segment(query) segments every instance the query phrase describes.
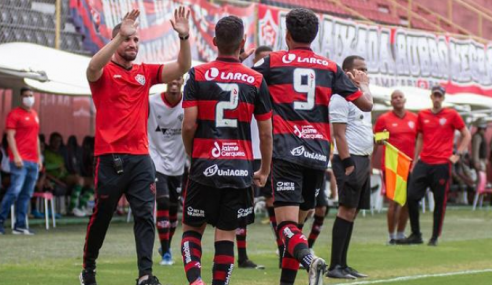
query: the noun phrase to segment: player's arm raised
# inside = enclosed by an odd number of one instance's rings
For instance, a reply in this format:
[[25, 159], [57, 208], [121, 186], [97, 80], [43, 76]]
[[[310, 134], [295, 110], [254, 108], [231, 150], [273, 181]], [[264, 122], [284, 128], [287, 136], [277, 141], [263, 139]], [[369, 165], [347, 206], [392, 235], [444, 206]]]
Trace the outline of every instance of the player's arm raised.
[[135, 34], [137, 30], [137, 24], [136, 20], [140, 14], [139, 10], [134, 9], [129, 13], [126, 14], [121, 23], [121, 27], [119, 33], [107, 44], [93, 56], [86, 71], [86, 74], [88, 81], [93, 82], [97, 81], [102, 75], [104, 66], [106, 66], [110, 61], [112, 57], [122, 42], [126, 41], [126, 38]]
[[180, 38], [180, 50], [178, 56], [177, 61], [166, 64], [162, 70], [161, 77], [161, 82], [168, 83], [178, 78], [184, 74], [190, 69], [191, 65], [191, 52], [189, 40], [190, 31], [189, 22], [190, 10], [186, 11], [185, 7], [180, 7], [174, 11], [174, 19], [170, 20], [174, 30], [177, 32]]
[[347, 71], [347, 75], [354, 83], [360, 90], [364, 94], [352, 102], [352, 103], [358, 107], [361, 111], [368, 112], [372, 111], [373, 105], [373, 98], [369, 88], [369, 79], [366, 73], [358, 70], [354, 70], [353, 73]]

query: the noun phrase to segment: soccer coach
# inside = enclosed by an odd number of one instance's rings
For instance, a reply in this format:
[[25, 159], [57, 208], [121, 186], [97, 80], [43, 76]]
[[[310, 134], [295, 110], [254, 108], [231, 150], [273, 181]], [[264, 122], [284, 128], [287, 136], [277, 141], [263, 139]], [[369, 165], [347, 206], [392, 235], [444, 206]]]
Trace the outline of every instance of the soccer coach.
[[95, 156], [95, 166], [96, 204], [93, 215], [89, 221], [84, 249], [83, 264], [84, 269], [80, 275], [81, 285], [97, 285], [95, 278], [96, 261], [114, 211], [121, 196], [125, 194], [130, 204], [135, 219], [134, 228], [139, 274], [136, 285], [160, 285], [158, 279], [152, 275], [152, 250], [154, 245], [155, 229], [153, 213], [155, 200], [155, 168], [148, 151], [147, 123], [149, 112], [149, 90], [151, 86], [160, 83], [168, 83], [186, 73], [191, 65], [191, 56], [189, 40], [189, 10], [186, 14], [185, 8], [181, 7], [175, 11], [171, 24], [180, 37], [180, 49], [177, 61], [166, 65], [150, 64], [133, 64], [138, 52], [139, 40], [136, 21], [140, 12], [135, 9], [125, 16], [121, 23], [113, 29], [113, 39], [91, 58], [87, 71], [87, 75], [96, 109]]

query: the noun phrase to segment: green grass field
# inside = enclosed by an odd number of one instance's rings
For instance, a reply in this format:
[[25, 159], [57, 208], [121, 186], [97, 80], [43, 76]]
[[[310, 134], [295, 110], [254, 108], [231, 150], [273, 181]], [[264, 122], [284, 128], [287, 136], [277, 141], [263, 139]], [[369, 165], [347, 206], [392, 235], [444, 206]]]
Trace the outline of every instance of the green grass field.
[[[492, 284], [492, 211], [485, 210], [473, 212], [468, 208], [448, 209], [443, 234], [438, 247], [434, 248], [425, 245], [405, 247], [401, 246], [386, 246], [386, 223], [384, 214], [362, 217], [357, 220], [349, 255], [349, 264], [362, 272], [369, 274], [370, 278], [355, 281], [355, 284], [467, 284]], [[78, 284], [78, 275], [81, 269], [82, 250], [85, 234], [85, 225], [77, 225], [60, 225], [57, 229], [45, 231], [41, 225], [34, 226], [37, 236], [14, 236], [9, 233], [0, 237], [0, 285], [59, 285]], [[134, 284], [137, 275], [135, 249], [132, 225], [120, 222], [112, 224], [101, 252], [98, 263], [98, 282], [103, 285], [118, 284]], [[272, 233], [268, 225], [258, 223], [248, 228], [248, 247], [250, 258], [257, 263], [265, 265], [267, 270], [247, 270], [235, 268], [230, 284], [258, 285], [277, 284], [280, 273]], [[161, 267], [157, 263], [159, 257], [157, 253], [158, 243], [156, 242], [154, 274], [159, 277], [163, 284], [187, 284], [179, 252], [180, 228], [172, 245], [176, 265], [169, 267]], [[209, 228], [203, 240], [203, 250], [202, 269], [204, 280], [211, 284], [211, 261], [213, 257], [213, 229]], [[329, 261], [331, 240], [331, 230], [334, 216], [332, 212], [325, 221], [325, 226], [315, 247], [316, 254]], [[429, 237], [431, 229], [431, 214], [427, 213], [422, 216], [422, 228], [425, 240]], [[306, 272], [299, 271], [296, 284], [307, 284]], [[326, 283], [333, 284], [344, 283], [337, 280], [325, 279]], [[310, 222], [305, 228], [305, 232], [310, 229]], [[391, 280], [399, 277], [405, 277], [398, 280]], [[466, 272], [473, 270], [478, 272]]]

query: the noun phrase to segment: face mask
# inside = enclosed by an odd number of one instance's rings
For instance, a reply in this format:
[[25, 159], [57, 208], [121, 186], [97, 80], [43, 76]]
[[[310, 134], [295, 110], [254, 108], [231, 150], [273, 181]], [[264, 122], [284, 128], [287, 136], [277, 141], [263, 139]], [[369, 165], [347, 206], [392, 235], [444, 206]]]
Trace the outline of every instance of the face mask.
[[23, 99], [23, 103], [26, 107], [30, 108], [34, 105], [35, 101], [35, 98], [33, 97], [24, 97]]

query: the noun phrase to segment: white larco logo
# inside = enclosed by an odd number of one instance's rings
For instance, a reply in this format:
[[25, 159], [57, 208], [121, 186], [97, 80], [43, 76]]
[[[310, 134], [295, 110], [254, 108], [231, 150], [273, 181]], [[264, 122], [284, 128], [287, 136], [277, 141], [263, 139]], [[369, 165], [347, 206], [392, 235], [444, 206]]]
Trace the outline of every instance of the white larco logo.
[[237, 72], [222, 72], [217, 69], [217, 68], [213, 67], [211, 68], [205, 72], [205, 78], [207, 81], [211, 81], [217, 78], [218, 77], [223, 80], [230, 80], [241, 81], [246, 82], [251, 84], [255, 82], [255, 80], [254, 76]]
[[325, 137], [317, 131], [312, 125], [307, 125], [299, 127], [300, 126], [294, 125], [294, 134], [303, 139], [322, 139]]
[[300, 146], [291, 150], [291, 155], [296, 156], [303, 156], [306, 158], [322, 161], [326, 162], [327, 160], [327, 156], [322, 154], [313, 153], [306, 151], [304, 146]]
[[294, 54], [287, 54], [282, 57], [282, 61], [287, 64], [291, 63], [295, 61], [299, 63], [305, 63], [316, 64], [326, 66], [330, 65], [328, 64], [330, 63], [326, 60], [312, 57], [305, 57], [305, 58], [297, 56]]
[[205, 211], [200, 209], [194, 209], [194, 208], [190, 206], [186, 208], [187, 212], [187, 215], [191, 217], [204, 217], [205, 215]]
[[253, 207], [248, 207], [250, 208], [242, 208], [238, 210], [238, 213], [237, 218], [247, 217], [248, 216], [253, 214]]
[[286, 182], [280, 181], [276, 183], [276, 190], [279, 191], [295, 191], [295, 183], [293, 182]]
[[248, 170], [236, 169], [219, 169], [218, 165], [216, 164], [215, 164], [205, 169], [203, 173], [206, 177], [210, 177], [215, 175], [229, 177], [246, 177], [250, 174]]
[[245, 157], [246, 155], [244, 151], [240, 150], [240, 148], [236, 142], [226, 142], [222, 143], [222, 145], [218, 142], [214, 142], [214, 147], [212, 150], [212, 156], [216, 158], [221, 157]]
[[146, 80], [144, 76], [140, 74], [138, 74], [135, 76], [135, 80], [142, 85], [145, 85]]

